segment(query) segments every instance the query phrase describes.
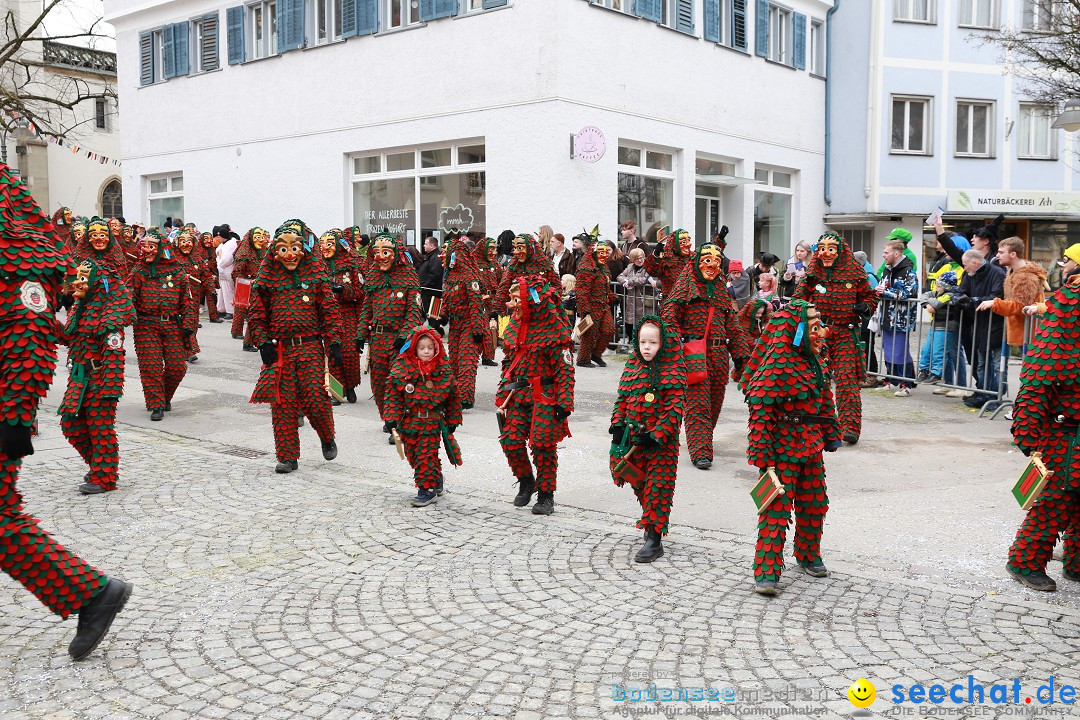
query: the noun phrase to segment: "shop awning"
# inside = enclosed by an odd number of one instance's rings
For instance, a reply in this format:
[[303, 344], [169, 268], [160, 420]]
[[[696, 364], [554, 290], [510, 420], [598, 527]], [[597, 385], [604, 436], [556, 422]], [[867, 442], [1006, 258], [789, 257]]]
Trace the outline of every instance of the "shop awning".
[[718, 174], [712, 174], [708, 175], [698, 174], [696, 177], [697, 182], [728, 186], [734, 186], [750, 184], [763, 184], [754, 178], [749, 178], [730, 175]]

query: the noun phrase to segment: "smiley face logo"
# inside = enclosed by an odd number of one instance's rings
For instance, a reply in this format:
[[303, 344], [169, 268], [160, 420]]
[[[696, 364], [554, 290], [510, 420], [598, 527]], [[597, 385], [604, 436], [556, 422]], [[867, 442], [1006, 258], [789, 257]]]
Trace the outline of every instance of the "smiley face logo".
[[848, 697], [851, 703], [856, 707], [862, 709], [868, 708], [873, 703], [876, 698], [876, 689], [874, 685], [865, 679], [861, 678], [849, 687], [848, 692]]

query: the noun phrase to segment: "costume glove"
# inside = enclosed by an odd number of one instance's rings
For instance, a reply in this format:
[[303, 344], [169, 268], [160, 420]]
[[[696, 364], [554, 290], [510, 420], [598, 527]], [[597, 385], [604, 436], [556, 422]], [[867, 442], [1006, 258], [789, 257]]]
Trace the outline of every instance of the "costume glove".
[[621, 424], [611, 424], [608, 430], [609, 434], [615, 437], [620, 437], [625, 431], [625, 427]]
[[407, 339], [399, 337], [393, 341], [392, 346], [395, 353], [399, 354]]
[[339, 368], [343, 367], [343, 358], [340, 343], [332, 343], [328, 346], [327, 350], [330, 361]]
[[364, 340], [357, 339], [355, 342], [355, 346], [358, 354], [362, 354], [364, 350], [365, 344]]
[[557, 420], [562, 420], [568, 418], [572, 412], [561, 407], [555, 407], [554, 414]]
[[639, 447], [648, 448], [657, 446], [659, 444], [651, 434], [643, 431], [636, 434], [632, 437], [632, 444]]
[[266, 365], [272, 365], [276, 363], [278, 358], [278, 352], [276, 346], [272, 343], [268, 342], [260, 345], [259, 349], [262, 361]]
[[31, 438], [31, 427], [20, 424], [13, 425], [4, 421], [0, 426], [0, 451], [10, 459], [15, 460], [34, 453]]
[[472, 338], [473, 342], [478, 345], [482, 345], [483, 341], [483, 333], [473, 333]]
[[181, 334], [183, 339], [187, 339], [191, 337], [194, 333], [193, 329], [189, 328], [183, 328]]
[[834, 452], [841, 447], [843, 444], [842, 440], [832, 440], [825, 443], [824, 448], [824, 452]]
[[859, 302], [854, 306], [854, 310], [857, 315], [862, 316], [868, 316], [872, 314], [869, 304], [865, 302]]

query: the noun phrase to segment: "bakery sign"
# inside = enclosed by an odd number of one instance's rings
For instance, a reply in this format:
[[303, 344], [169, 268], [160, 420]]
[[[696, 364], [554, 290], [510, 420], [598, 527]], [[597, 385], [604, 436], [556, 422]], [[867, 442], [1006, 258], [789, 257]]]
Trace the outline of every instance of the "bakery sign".
[[465, 206], [460, 203], [452, 207], [447, 207], [442, 209], [439, 216], [439, 229], [446, 233], [453, 233], [464, 234], [470, 231], [474, 223], [474, 217], [472, 209]]
[[571, 158], [575, 157], [590, 163], [594, 163], [600, 160], [606, 152], [606, 139], [603, 133], [598, 127], [590, 125], [583, 128], [571, 137]]
[[968, 212], [994, 214], [1055, 213], [1080, 214], [1080, 192], [1047, 191], [993, 190], [952, 190], [948, 191], [946, 212]]

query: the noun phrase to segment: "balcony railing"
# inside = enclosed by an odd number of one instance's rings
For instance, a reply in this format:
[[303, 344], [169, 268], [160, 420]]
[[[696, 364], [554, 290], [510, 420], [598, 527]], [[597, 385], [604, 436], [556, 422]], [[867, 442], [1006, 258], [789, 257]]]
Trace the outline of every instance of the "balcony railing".
[[68, 45], [51, 41], [45, 41], [43, 49], [44, 61], [46, 65], [72, 68], [101, 74], [116, 75], [116, 53]]

